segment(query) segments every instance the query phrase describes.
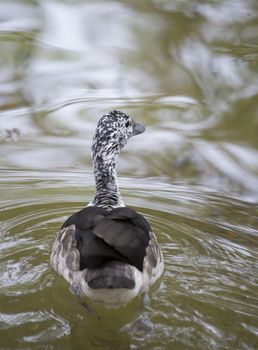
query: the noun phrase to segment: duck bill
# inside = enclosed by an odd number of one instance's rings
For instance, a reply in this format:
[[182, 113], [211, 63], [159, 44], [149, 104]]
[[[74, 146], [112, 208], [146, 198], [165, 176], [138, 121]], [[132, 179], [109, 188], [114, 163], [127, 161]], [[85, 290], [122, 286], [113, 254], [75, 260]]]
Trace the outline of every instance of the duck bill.
[[133, 136], [143, 133], [145, 130], [145, 126], [142, 124], [138, 123], [134, 123], [133, 127], [133, 131], [132, 136]]

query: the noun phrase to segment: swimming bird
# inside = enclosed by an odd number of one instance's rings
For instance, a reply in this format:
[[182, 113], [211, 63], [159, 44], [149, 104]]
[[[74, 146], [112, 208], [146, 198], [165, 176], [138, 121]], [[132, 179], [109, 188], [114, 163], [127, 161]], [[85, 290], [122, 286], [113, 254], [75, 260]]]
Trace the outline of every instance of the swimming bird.
[[114, 110], [106, 114], [99, 120], [93, 140], [92, 149], [92, 156], [96, 187], [95, 195], [87, 207], [70, 216], [65, 222], [54, 240], [51, 253], [50, 262], [54, 270], [68, 281], [73, 292], [80, 296], [86, 296], [98, 303], [116, 307], [129, 302], [139, 294], [147, 292], [149, 288], [162, 274], [164, 265], [161, 251], [150, 224], [143, 216], [132, 209], [125, 206], [119, 190], [117, 178], [117, 159], [120, 152], [126, 144], [130, 137], [140, 134], [146, 130], [142, 124], [137, 123], [129, 116], [122, 112]]

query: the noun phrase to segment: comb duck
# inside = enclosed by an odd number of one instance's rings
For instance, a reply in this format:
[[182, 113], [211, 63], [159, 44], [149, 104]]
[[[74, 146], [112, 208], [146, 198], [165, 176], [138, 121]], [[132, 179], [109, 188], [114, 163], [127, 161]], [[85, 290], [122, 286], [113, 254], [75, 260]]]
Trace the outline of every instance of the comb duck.
[[128, 302], [141, 293], [147, 292], [149, 288], [162, 274], [164, 265], [161, 251], [151, 227], [147, 220], [140, 214], [130, 208], [125, 206], [118, 187], [117, 176], [117, 159], [118, 155], [131, 136], [140, 134], [146, 130], [144, 126], [134, 121], [130, 116], [118, 111], [113, 111], [106, 114], [99, 120], [92, 144], [92, 155], [96, 187], [95, 195], [86, 208], [79, 211], [68, 218], [55, 238], [52, 248], [50, 260], [51, 265], [56, 272], [64, 277], [69, 283], [73, 292], [80, 296], [87, 296], [96, 302], [115, 307]]

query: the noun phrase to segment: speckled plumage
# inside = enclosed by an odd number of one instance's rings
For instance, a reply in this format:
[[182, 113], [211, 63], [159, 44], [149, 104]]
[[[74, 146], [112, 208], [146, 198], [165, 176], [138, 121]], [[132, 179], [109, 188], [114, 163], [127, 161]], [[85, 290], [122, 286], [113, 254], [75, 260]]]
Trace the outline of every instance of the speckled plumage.
[[103, 116], [99, 121], [92, 143], [92, 155], [96, 187], [95, 195], [86, 208], [79, 211], [66, 220], [55, 240], [52, 249], [50, 261], [53, 268], [68, 281], [76, 294], [85, 295], [98, 302], [113, 306], [118, 306], [129, 301], [141, 292], [147, 291], [150, 285], [154, 283], [163, 271], [163, 258], [155, 236], [150, 225], [142, 215], [125, 206], [118, 188], [117, 175], [117, 159], [118, 155], [131, 136], [142, 133], [145, 129], [143, 125], [134, 122], [132, 118], [120, 111], [113, 111]]
[[127, 142], [130, 137], [133, 136], [133, 125], [135, 124], [129, 116], [119, 111], [113, 111], [100, 118], [93, 140], [92, 149], [92, 157], [93, 161], [96, 186], [96, 194], [89, 205], [102, 207], [110, 210], [114, 208], [124, 206], [123, 200], [118, 188], [116, 171], [117, 173], [117, 159], [118, 155]]

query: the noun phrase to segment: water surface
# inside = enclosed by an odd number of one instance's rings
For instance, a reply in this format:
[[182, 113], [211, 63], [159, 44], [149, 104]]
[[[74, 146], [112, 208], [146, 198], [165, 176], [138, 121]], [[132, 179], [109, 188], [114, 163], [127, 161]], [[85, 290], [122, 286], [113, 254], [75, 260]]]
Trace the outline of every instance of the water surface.
[[[257, 258], [258, 210], [258, 8], [255, 0], [185, 1], [24, 1], [0, 2], [0, 283], [0, 348], [5, 349], [229, 349], [256, 349], [258, 342]], [[130, 141], [119, 158], [119, 182], [126, 204], [142, 213], [151, 222], [162, 248], [165, 260], [165, 273], [149, 294], [150, 302], [144, 304], [141, 297], [118, 310], [107, 310], [98, 304], [88, 307], [71, 293], [65, 281], [54, 273], [49, 266], [49, 253], [54, 236], [68, 215], [85, 206], [95, 193], [90, 156], [91, 141], [98, 118], [110, 109], [121, 109], [146, 125], [146, 132]]]

